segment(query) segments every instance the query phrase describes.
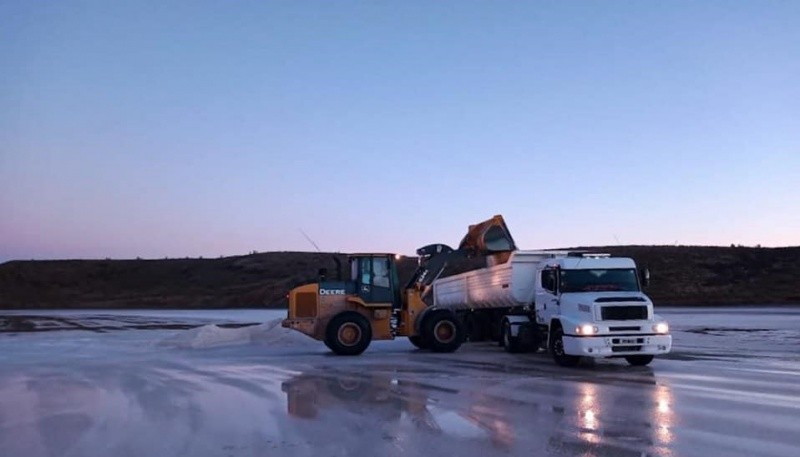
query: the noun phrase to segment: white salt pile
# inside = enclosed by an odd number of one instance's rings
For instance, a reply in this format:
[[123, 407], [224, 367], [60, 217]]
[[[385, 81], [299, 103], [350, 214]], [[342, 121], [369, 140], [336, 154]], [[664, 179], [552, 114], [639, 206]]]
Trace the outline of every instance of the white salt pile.
[[216, 325], [207, 325], [181, 332], [164, 340], [160, 344], [166, 346], [182, 348], [208, 348], [228, 346], [255, 344], [273, 346], [303, 346], [318, 345], [318, 342], [296, 331], [281, 327], [280, 323], [282, 319], [278, 318], [259, 325], [236, 328], [223, 328]]

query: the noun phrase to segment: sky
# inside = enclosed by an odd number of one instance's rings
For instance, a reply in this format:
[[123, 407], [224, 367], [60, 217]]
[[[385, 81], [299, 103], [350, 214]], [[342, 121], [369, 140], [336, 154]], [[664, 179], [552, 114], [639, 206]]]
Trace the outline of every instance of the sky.
[[434, 242], [457, 245], [469, 225], [502, 213], [520, 249], [626, 244], [787, 246], [800, 244], [800, 1], [530, 1], [240, 1], [0, 1], [0, 261], [18, 259], [212, 257], [271, 251], [314, 251], [303, 231], [324, 251], [369, 251], [413, 254], [416, 248]]

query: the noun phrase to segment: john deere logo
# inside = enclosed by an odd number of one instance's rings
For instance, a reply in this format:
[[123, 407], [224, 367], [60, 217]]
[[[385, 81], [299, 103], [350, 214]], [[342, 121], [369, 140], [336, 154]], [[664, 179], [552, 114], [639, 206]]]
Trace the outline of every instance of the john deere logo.
[[345, 295], [345, 290], [343, 289], [320, 289], [319, 291], [320, 295]]

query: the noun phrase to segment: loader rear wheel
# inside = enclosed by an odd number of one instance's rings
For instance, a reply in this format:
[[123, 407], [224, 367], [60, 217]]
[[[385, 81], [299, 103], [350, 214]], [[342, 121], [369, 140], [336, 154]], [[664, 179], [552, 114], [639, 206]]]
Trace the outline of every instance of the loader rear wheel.
[[437, 312], [425, 318], [422, 329], [423, 341], [433, 352], [452, 352], [458, 349], [464, 341], [465, 334], [465, 330], [464, 326], [455, 314], [451, 312]]
[[409, 336], [408, 338], [411, 343], [416, 347], [419, 349], [426, 350], [424, 349], [429, 349], [429, 347], [426, 343], [426, 342], [422, 337], [421, 335], [418, 335], [414, 336]]
[[371, 342], [372, 335], [370, 323], [363, 315], [353, 311], [348, 311], [335, 316], [329, 323], [326, 329], [325, 345], [338, 355], [358, 355], [365, 351]]
[[553, 330], [551, 338], [550, 351], [555, 362], [559, 365], [565, 367], [572, 367], [577, 366], [580, 360], [579, 356], [568, 355], [564, 352], [563, 335], [564, 337], [563, 329], [559, 326]]

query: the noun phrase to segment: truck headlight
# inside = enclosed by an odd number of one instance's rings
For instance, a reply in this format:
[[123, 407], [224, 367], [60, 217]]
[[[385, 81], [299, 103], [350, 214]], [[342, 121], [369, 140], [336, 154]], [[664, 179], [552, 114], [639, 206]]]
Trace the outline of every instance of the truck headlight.
[[594, 326], [590, 324], [586, 324], [576, 327], [575, 332], [580, 335], [593, 335], [597, 333], [598, 333], [598, 327]]
[[653, 326], [653, 331], [660, 334], [665, 334], [669, 332], [669, 327], [667, 323], [665, 322], [661, 322], [656, 324]]

